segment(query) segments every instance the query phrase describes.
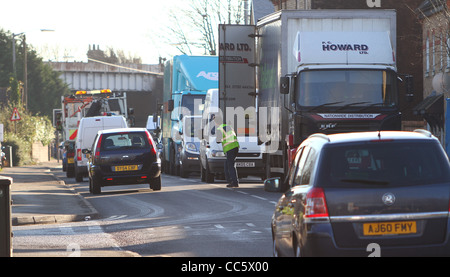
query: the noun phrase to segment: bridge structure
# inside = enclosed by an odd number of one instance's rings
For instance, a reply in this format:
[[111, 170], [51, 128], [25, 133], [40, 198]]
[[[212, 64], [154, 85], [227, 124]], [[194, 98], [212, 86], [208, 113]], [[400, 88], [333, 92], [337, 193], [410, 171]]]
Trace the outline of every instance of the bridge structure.
[[148, 116], [154, 114], [157, 108], [157, 103], [162, 103], [163, 99], [163, 69], [161, 65], [131, 64], [124, 64], [116, 65], [90, 59], [88, 63], [80, 62], [47, 62], [55, 71], [60, 72], [60, 77], [69, 87], [74, 92], [82, 90], [85, 91], [94, 90], [109, 89], [113, 92], [127, 92], [127, 108], [134, 108], [135, 123], [135, 127], [145, 127]]

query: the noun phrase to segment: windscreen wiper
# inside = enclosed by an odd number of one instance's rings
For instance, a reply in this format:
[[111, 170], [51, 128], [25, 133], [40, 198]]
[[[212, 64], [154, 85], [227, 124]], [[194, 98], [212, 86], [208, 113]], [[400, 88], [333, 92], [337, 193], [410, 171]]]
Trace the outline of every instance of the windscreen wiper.
[[339, 104], [344, 102], [342, 101], [337, 102], [326, 103], [316, 106], [312, 107], [308, 110], [306, 111], [312, 111], [319, 108], [327, 106]]
[[352, 106], [363, 104], [369, 103], [371, 102], [366, 101], [364, 102], [358, 102], [347, 104], [343, 106], [338, 108], [336, 111], [338, 111], [346, 108]]
[[379, 103], [375, 103], [362, 108], [363, 109], [358, 110], [361, 111], [362, 111], [375, 106], [382, 106], [386, 104], [383, 102]]

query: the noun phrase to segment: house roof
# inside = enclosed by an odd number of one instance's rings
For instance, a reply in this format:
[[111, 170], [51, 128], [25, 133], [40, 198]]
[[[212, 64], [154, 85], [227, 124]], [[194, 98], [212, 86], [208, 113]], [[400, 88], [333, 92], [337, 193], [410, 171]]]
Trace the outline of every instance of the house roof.
[[274, 12], [275, 10], [274, 6], [270, 0], [252, 0], [252, 8], [251, 6], [252, 14], [252, 24], [256, 24], [259, 19]]

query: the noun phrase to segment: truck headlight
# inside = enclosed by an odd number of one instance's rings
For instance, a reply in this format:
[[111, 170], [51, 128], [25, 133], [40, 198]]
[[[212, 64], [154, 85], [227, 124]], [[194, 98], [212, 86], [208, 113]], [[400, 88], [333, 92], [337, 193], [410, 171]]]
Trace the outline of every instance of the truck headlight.
[[225, 157], [225, 153], [224, 155], [223, 151], [221, 151], [213, 150], [211, 153], [212, 157]]
[[194, 143], [188, 142], [187, 144], [186, 142], [186, 146], [185, 144], [187, 150], [194, 152], [197, 152], [198, 151], [196, 145]]

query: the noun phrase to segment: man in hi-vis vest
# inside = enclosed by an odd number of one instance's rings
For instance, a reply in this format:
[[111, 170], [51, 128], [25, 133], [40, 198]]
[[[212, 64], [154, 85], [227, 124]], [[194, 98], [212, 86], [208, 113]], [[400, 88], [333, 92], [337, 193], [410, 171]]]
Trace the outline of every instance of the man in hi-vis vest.
[[215, 120], [216, 133], [215, 131], [216, 139], [216, 143], [222, 143], [223, 152], [226, 156], [225, 166], [224, 164], [225, 177], [228, 183], [227, 187], [238, 187], [239, 182], [238, 181], [237, 172], [235, 162], [239, 149], [239, 145], [237, 137], [235, 132], [231, 126], [223, 123], [222, 116], [216, 113], [214, 120]]

